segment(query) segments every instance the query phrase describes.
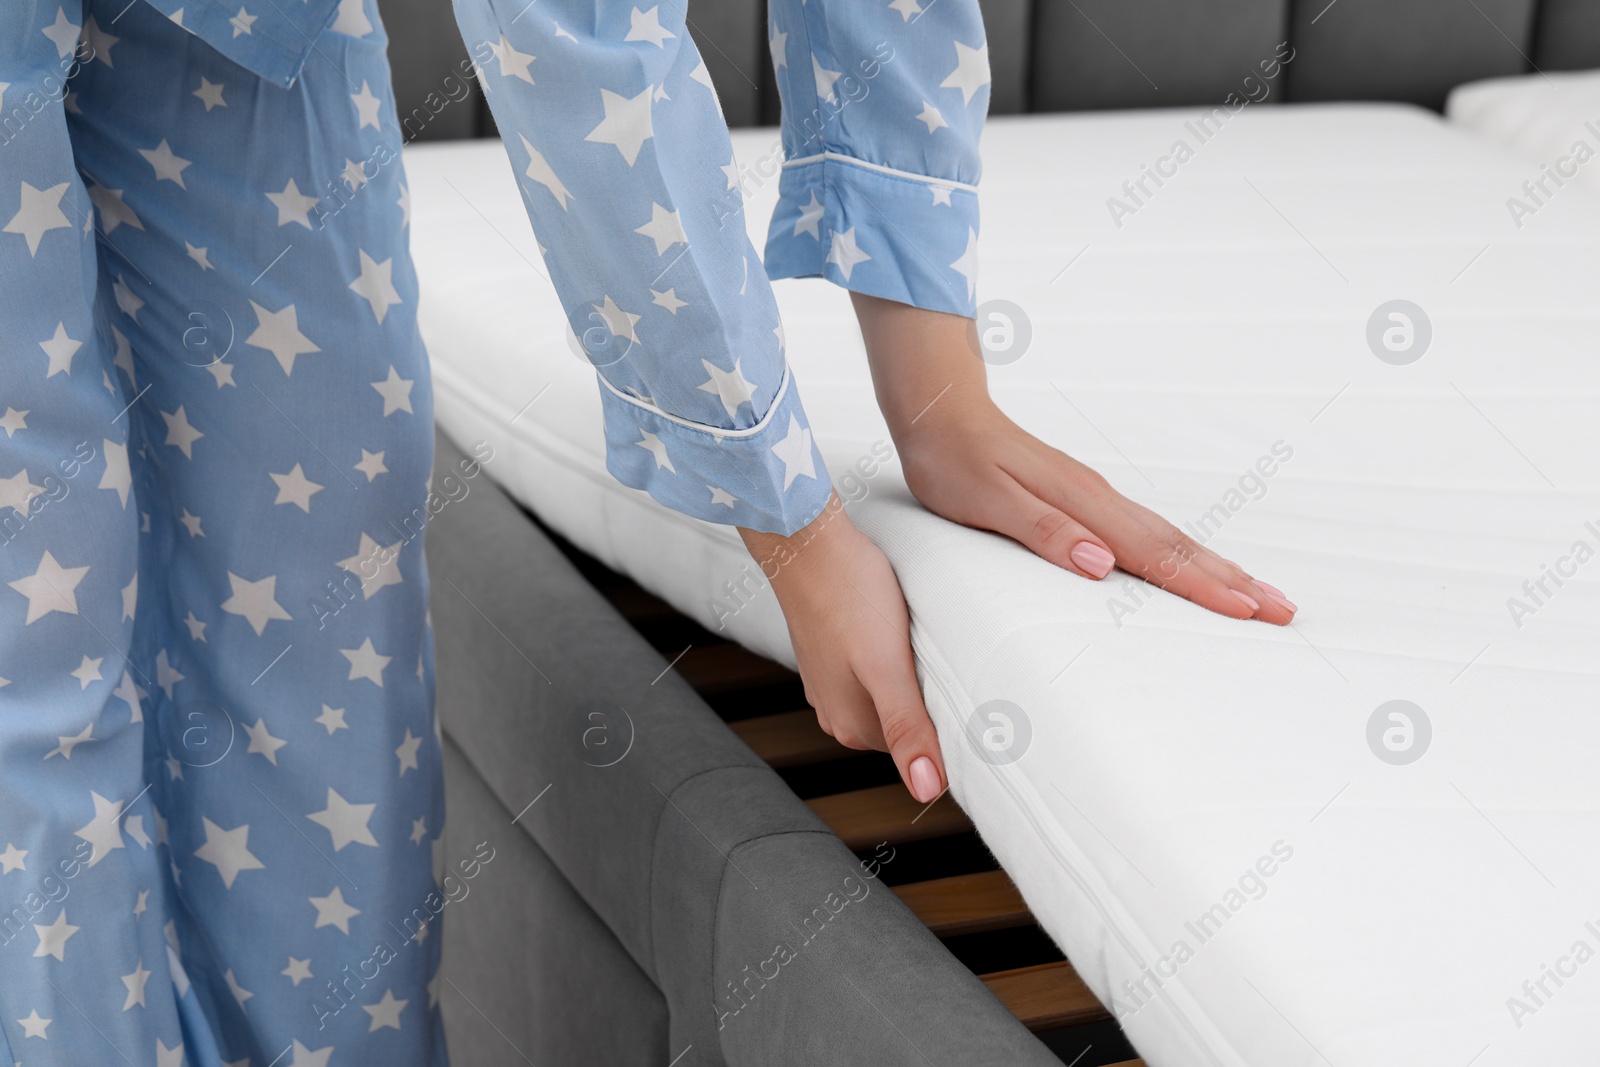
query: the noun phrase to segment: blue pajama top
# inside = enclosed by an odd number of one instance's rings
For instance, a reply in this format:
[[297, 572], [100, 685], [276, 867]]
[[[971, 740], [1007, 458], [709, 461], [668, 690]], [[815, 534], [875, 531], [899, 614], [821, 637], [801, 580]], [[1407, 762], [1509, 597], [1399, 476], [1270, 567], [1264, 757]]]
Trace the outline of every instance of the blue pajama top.
[[[831, 488], [785, 357], [785, 336], [767, 278], [820, 276], [860, 293], [971, 317], [977, 267], [979, 137], [988, 101], [988, 53], [977, 0], [773, 0], [767, 32], [783, 104], [781, 199], [770, 226], [763, 266], [745, 235], [739, 170], [707, 69], [686, 31], [683, 4], [644, 7], [591, 0], [455, 0], [457, 18], [502, 136], [569, 323], [599, 372], [611, 473], [674, 509], [707, 520], [790, 534], [819, 515]], [[317, 37], [325, 27], [360, 32], [361, 0], [147, 0], [228, 57], [275, 84], [290, 86], [306, 63], [317, 62]]]

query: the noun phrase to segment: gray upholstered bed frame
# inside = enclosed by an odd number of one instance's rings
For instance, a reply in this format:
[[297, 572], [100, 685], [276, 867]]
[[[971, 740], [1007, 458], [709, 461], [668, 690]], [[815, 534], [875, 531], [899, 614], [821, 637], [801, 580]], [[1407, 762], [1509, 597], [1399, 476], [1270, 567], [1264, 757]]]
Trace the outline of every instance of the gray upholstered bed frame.
[[[448, 785], [447, 858], [489, 841], [496, 853], [446, 922], [444, 1005], [457, 1067], [499, 1065], [925, 1064], [924, 1048], [940, 1063], [1058, 1064], [916, 920], [674, 673], [652, 680], [667, 665], [591, 588], [537, 527], [486, 479], [476, 479], [468, 496], [441, 512], [427, 532]], [[1454, 84], [1494, 75], [1600, 66], [1600, 0], [985, 0], [984, 9], [994, 67], [993, 112], [1217, 104], [1285, 40], [1297, 51], [1272, 100], [1392, 99], [1438, 108]], [[766, 53], [764, 5], [746, 0], [691, 0], [688, 16], [732, 124], [776, 123], [779, 105]], [[465, 55], [446, 0], [383, 0], [402, 121], [438, 91]], [[848, 884], [868, 890], [769, 981], [775, 947], [805, 936], [792, 923]], [[632, 749], [622, 762], [603, 768], [582, 740], [602, 702], [632, 713]], [[408, 127], [425, 140], [489, 134], [486, 110], [453, 106]], [[724, 1016], [730, 1005], [728, 983], [738, 983], [749, 1006]], [[441, 438], [440, 475], [460, 456]]]

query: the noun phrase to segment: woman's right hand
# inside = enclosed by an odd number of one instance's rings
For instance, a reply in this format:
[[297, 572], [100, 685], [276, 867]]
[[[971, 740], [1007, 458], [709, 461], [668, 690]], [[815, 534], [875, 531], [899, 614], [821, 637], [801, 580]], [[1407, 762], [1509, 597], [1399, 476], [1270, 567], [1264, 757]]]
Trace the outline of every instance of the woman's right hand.
[[787, 537], [740, 528], [746, 547], [768, 575], [786, 619], [808, 702], [816, 711], [822, 729], [848, 748], [889, 751], [909, 791], [919, 802], [932, 803], [945, 789], [945, 778], [936, 734], [918, 687], [909, 636], [909, 614], [900, 585], [885, 555], [863, 534], [853, 526], [835, 494], [822, 514], [807, 527]]

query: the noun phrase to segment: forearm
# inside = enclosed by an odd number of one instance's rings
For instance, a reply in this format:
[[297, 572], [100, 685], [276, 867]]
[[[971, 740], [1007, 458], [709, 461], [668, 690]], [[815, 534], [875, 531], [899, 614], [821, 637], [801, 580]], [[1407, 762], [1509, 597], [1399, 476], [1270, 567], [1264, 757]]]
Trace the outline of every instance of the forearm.
[[867, 352], [877, 402], [897, 444], [903, 451], [918, 433], [938, 432], [938, 428], [998, 415], [987, 390], [986, 367], [980, 353], [974, 320], [853, 292], [851, 296]]

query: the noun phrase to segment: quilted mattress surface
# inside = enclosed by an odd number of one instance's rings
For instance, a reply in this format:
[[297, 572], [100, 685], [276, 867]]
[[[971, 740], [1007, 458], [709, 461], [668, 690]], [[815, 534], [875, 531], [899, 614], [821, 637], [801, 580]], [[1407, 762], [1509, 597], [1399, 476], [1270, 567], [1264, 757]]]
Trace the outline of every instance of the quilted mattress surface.
[[[1570, 186], [1519, 229], [1506, 211], [1530, 164], [1418, 109], [1357, 105], [1248, 109], [1209, 129], [1188, 110], [994, 119], [986, 134], [980, 302], [993, 339], [991, 390], [1017, 420], [1288, 594], [1302, 609], [1292, 629], [1224, 619], [1119, 574], [1097, 584], [1050, 567], [1010, 541], [933, 518], [911, 499], [886, 448], [847, 294], [818, 279], [777, 283], [791, 362], [817, 438], [854, 520], [887, 551], [909, 598], [920, 674], [956, 795], [1045, 926], [1153, 1067], [1579, 1067], [1600, 1048], [1600, 195]], [[574, 353], [501, 146], [486, 142], [408, 149], [413, 235], [441, 424], [457, 441], [494, 443], [490, 474], [563, 535], [715, 630], [792, 664], [786, 632], [771, 592], [734, 597], [752, 572], [733, 531], [682, 518], [606, 475], [594, 372]], [[756, 176], [746, 212], [758, 249], [777, 186]], [[737, 133], [739, 160], [768, 156], [775, 130]]]

